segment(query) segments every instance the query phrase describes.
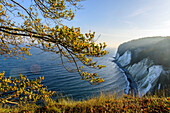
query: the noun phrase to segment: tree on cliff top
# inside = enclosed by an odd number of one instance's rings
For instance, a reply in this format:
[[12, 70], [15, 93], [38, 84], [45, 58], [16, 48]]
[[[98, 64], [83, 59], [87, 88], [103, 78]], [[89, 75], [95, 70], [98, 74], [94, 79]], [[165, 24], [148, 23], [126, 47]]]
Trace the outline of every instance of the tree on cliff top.
[[[100, 69], [106, 66], [101, 65], [97, 65], [97, 63], [93, 61], [93, 57], [101, 57], [107, 54], [107, 51], [105, 50], [106, 44], [94, 44], [94, 38], [95, 32], [89, 32], [84, 35], [80, 32], [80, 28], [68, 27], [62, 24], [62, 20], [73, 20], [74, 16], [74, 12], [81, 7], [80, 2], [83, 0], [29, 0], [31, 1], [25, 0], [16, 1], [14, 0], [0, 0], [0, 54], [8, 58], [13, 57], [17, 58], [21, 57], [25, 59], [24, 55], [31, 55], [29, 50], [31, 46], [42, 49], [44, 51], [52, 52], [57, 54], [60, 56], [63, 66], [69, 71], [73, 71], [67, 67], [66, 63], [73, 63], [83, 80], [85, 80], [92, 84], [100, 83], [104, 81], [98, 74], [92, 73], [82, 72], [83, 65], [79, 66], [76, 61], [79, 61], [86, 66], [95, 68]], [[4, 72], [0, 74], [0, 86], [1, 102], [6, 103], [9, 99], [22, 98], [19, 100], [23, 100], [23, 95], [26, 95], [25, 98], [27, 101], [27, 98], [34, 99], [48, 97], [51, 93], [42, 88], [41, 82], [42, 78], [36, 79], [34, 81], [30, 81], [26, 76], [20, 75], [20, 78], [8, 78], [4, 77]], [[39, 96], [37, 92], [40, 92], [44, 95]], [[6, 95], [10, 93], [12, 96]]]

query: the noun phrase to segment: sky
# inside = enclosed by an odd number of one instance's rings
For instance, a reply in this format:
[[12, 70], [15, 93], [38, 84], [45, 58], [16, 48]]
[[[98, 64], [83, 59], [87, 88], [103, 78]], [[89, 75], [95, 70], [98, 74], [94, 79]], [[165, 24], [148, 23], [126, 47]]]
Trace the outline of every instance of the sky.
[[82, 32], [85, 33], [85, 32], [89, 32], [89, 30], [97, 32], [96, 33], [96, 40], [98, 37], [97, 43], [100, 42], [107, 42], [105, 43], [109, 46], [107, 47], [113, 47], [117, 48], [121, 43], [140, 38], [144, 37], [159, 36], [170, 36], [170, 0], [86, 0], [81, 3], [84, 7], [76, 12], [74, 20], [64, 22], [65, 24], [69, 26], [80, 27]]

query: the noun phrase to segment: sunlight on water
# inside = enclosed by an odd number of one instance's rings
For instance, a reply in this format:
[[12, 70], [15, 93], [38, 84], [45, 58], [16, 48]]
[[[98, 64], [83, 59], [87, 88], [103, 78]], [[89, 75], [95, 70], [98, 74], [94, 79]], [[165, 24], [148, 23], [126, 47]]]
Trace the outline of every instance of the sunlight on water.
[[24, 75], [26, 75], [31, 79], [35, 77], [42, 76], [46, 77], [45, 78], [45, 79], [42, 83], [50, 89], [59, 93], [62, 93], [63, 96], [67, 96], [72, 97], [75, 99], [82, 99], [85, 97], [91, 97], [91, 96], [100, 94], [101, 91], [106, 92], [123, 92], [127, 84], [126, 80], [125, 80], [124, 76], [118, 68], [114, 63], [113, 60], [113, 56], [115, 56], [115, 49], [107, 49], [110, 53], [99, 60], [97, 58], [99, 64], [103, 64], [107, 66], [107, 67], [101, 70], [97, 70], [89, 68], [85, 68], [85, 70], [87, 70], [91, 72], [99, 73], [104, 78], [105, 82], [94, 86], [85, 81], [82, 81], [80, 76], [77, 72], [71, 73], [67, 72], [61, 64], [61, 62], [57, 55], [55, 54], [50, 53], [46, 52], [42, 52], [41, 50], [34, 48], [32, 48], [31, 51], [32, 56], [27, 57], [27, 60], [25, 61], [21, 59], [17, 60], [13, 58], [5, 60], [1, 57], [0, 58], [1, 63], [0, 67], [0, 71], [6, 71], [5, 77], [11, 75], [9, 76], [17, 77], [21, 73]]

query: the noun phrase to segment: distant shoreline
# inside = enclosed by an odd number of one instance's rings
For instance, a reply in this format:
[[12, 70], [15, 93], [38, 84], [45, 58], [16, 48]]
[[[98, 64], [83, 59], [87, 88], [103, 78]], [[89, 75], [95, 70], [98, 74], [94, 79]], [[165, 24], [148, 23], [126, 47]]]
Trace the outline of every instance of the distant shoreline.
[[[113, 60], [113, 61], [119, 68], [123, 70], [123, 72], [126, 76], [127, 78], [130, 83], [129, 87], [130, 85], [130, 91], [129, 89], [128, 94], [132, 94], [133, 95], [134, 93], [135, 96], [139, 94], [138, 93], [137, 85], [133, 78], [130, 74], [127, 69], [123, 68], [120, 63], [117, 62], [117, 60]], [[113, 57], [114, 59], [116, 58], [114, 57]]]

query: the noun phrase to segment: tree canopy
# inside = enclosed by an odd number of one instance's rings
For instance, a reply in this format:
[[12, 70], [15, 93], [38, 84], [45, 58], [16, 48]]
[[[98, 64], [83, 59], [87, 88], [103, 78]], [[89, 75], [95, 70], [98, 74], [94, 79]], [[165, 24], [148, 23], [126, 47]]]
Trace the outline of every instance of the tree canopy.
[[[85, 33], [85, 35], [80, 32], [80, 28], [76, 28], [72, 27], [70, 28], [62, 24], [63, 19], [69, 20], [73, 20], [74, 16], [75, 16], [74, 12], [81, 7], [80, 2], [83, 0], [33, 0], [29, 1], [25, 0], [20, 1], [10, 0], [1, 0], [0, 3], [0, 54], [6, 57], [11, 57], [13, 56], [17, 58], [22, 56], [25, 60], [24, 55], [31, 55], [29, 51], [31, 45], [46, 51], [54, 52], [60, 55], [62, 63], [67, 70], [70, 71], [65, 65], [63, 58], [65, 56], [70, 63], [74, 63], [82, 78], [87, 81], [94, 84], [103, 82], [103, 80], [96, 74], [84, 72], [81, 72], [81, 68], [84, 66], [78, 66], [76, 60], [81, 61], [84, 65], [100, 69], [106, 66], [98, 65], [93, 61], [93, 57], [100, 57], [107, 54], [107, 51], [105, 50], [106, 44], [95, 44], [94, 40], [95, 32], [91, 33], [91, 30], [89, 33]], [[23, 43], [27, 46], [22, 46]]]
[[[24, 0], [0, 0], [0, 54], [8, 58], [11, 57], [20, 58], [20, 57], [26, 60], [25, 55], [31, 55], [29, 50], [31, 46], [41, 49], [45, 51], [52, 52], [60, 55], [61, 60], [63, 65], [69, 72], [73, 70], [66, 67], [68, 62], [75, 65], [75, 67], [79, 73], [83, 80], [85, 80], [92, 84], [100, 83], [104, 81], [97, 73], [88, 73], [82, 71], [83, 65], [94, 68], [100, 69], [106, 66], [96, 64], [98, 63], [93, 61], [93, 57], [101, 57], [107, 54], [107, 51], [105, 50], [106, 44], [104, 43], [95, 44], [94, 40], [95, 36], [95, 32], [81, 33], [80, 28], [69, 27], [62, 24], [62, 20], [66, 20], [70, 21], [74, 19], [76, 10], [81, 8], [81, 2], [84, 0]], [[9, 84], [7, 83], [18, 83], [16, 77], [13, 82], [10, 81], [11, 78], [4, 78], [4, 73], [1, 73], [0, 80], [2, 82], [0, 85], [1, 89], [0, 92], [4, 92], [7, 86], [3, 85], [2, 87], [2, 83]], [[21, 75], [20, 81], [26, 82], [28, 87], [31, 83]], [[81, 62], [83, 64], [78, 66], [77, 62]], [[8, 88], [7, 92], [8, 91], [13, 89]]]

